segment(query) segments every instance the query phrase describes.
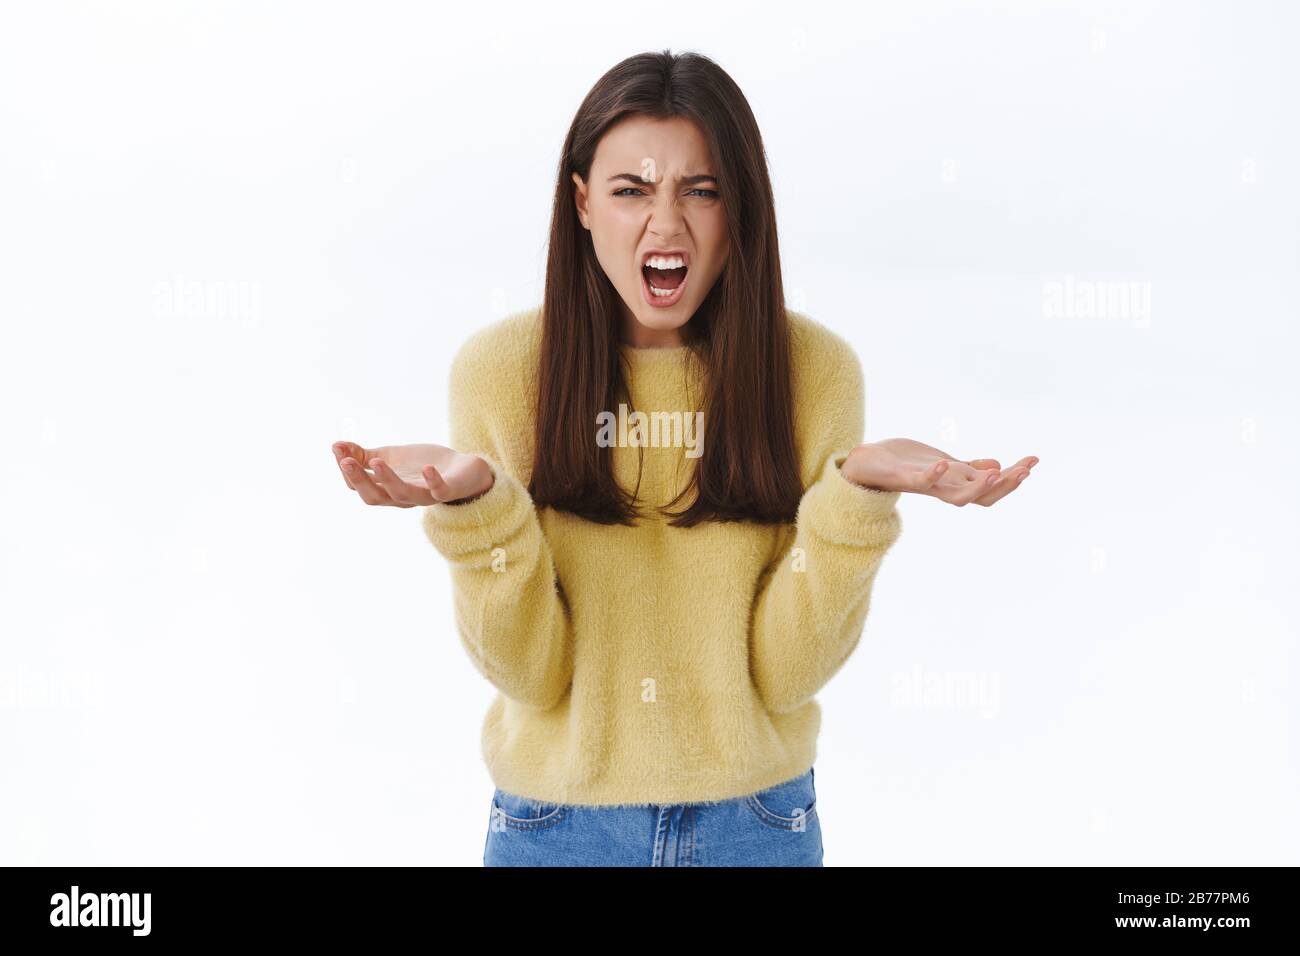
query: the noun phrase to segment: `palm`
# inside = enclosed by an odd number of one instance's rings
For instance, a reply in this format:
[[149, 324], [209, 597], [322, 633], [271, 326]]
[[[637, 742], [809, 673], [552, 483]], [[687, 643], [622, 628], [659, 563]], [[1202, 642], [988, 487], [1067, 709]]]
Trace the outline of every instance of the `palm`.
[[1004, 471], [996, 459], [959, 460], [938, 449], [910, 439], [895, 438], [860, 445], [851, 452], [842, 469], [849, 479], [867, 487], [883, 490], [927, 494], [958, 506], [973, 503], [988, 506], [1016, 489], [1038, 461], [1036, 456], [1025, 457]]
[[[413, 484], [423, 484], [422, 472], [425, 465], [443, 466], [452, 450], [443, 446], [428, 444], [412, 444], [408, 445], [386, 446], [370, 450], [370, 456], [380, 458], [403, 480]], [[357, 459], [364, 465], [368, 464], [368, 460]]]
[[341, 441], [333, 445], [334, 455], [346, 483], [369, 504], [411, 507], [470, 498], [486, 491], [494, 481], [491, 469], [481, 457], [434, 444], [414, 444], [368, 448], [351, 442]]

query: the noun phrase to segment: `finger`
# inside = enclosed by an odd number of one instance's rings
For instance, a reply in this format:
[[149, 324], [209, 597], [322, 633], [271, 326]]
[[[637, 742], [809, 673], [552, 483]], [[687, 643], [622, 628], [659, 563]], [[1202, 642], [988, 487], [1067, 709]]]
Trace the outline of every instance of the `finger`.
[[1001, 477], [988, 492], [976, 499], [976, 503], [987, 507], [1018, 488], [1023, 480], [1029, 476], [1032, 463], [1037, 460], [1030, 456], [1018, 462], [1004, 473]]
[[422, 504], [432, 504], [432, 499], [426, 489], [406, 482], [380, 458], [373, 458], [369, 463], [375, 475], [374, 481], [385, 491], [394, 502], [407, 507], [411, 507]]
[[965, 463], [977, 469], [990, 469], [1000, 471], [1001, 466], [997, 459], [988, 458], [990, 459], [974, 459]]
[[941, 483], [935, 494], [943, 500], [956, 506], [961, 507], [986, 494], [997, 480], [1000, 473], [996, 471], [971, 469], [967, 468], [965, 474], [954, 475], [954, 481], [947, 483]]
[[347, 470], [344, 466], [342, 458], [336, 459], [336, 464], [346, 484], [349, 489], [355, 490], [355, 487], [348, 474]]
[[339, 440], [332, 445], [336, 458], [351, 457], [360, 462], [366, 461], [375, 456], [376, 452], [367, 450], [364, 446], [345, 440]]
[[1032, 456], [1026, 456], [1018, 461], [1005, 471], [1022, 470], [1027, 472], [1031, 470], [1039, 461], [1038, 457]]
[[423, 476], [433, 498], [438, 502], [443, 502], [453, 499], [455, 495], [438, 470], [432, 465], [426, 465], [422, 470]]
[[986, 479], [990, 472], [978, 470], [959, 460], [945, 460], [945, 467], [929, 493], [951, 503], [956, 503], [960, 497], [977, 488], [972, 487], [976, 481]]
[[965, 483], [987, 474], [987, 469], [978, 469], [963, 461], [952, 459], [946, 460], [947, 467], [946, 471], [947, 479], [945, 483], [959, 489], [964, 487]]
[[363, 447], [352, 442], [340, 440], [333, 443], [332, 450], [345, 482], [349, 488], [356, 490], [342, 465], [344, 458], [351, 457], [357, 461], [364, 461], [371, 457]]
[[948, 470], [948, 461], [942, 459], [933, 463], [922, 470], [914, 481], [915, 488], [919, 491], [928, 491], [934, 488], [935, 484], [941, 479]]
[[1017, 468], [1008, 471], [984, 494], [975, 499], [975, 503], [984, 506], [989, 506], [1017, 489], [1023, 480], [1029, 473], [1023, 469]]
[[385, 491], [374, 483], [371, 478], [358, 462], [350, 457], [345, 457], [343, 461], [345, 472], [353, 483], [356, 491], [367, 504], [377, 505], [394, 504]]
[[990, 470], [980, 471], [967, 485], [966, 489], [959, 491], [953, 502], [959, 507], [970, 503], [988, 493], [997, 483], [1000, 477], [1000, 471]]

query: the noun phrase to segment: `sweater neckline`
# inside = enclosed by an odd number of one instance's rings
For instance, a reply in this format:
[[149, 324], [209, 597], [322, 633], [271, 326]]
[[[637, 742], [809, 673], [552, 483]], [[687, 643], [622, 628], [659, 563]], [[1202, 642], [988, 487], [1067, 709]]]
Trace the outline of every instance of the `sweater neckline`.
[[695, 374], [701, 374], [703, 363], [697, 351], [688, 345], [668, 347], [634, 347], [620, 342], [619, 353], [625, 361], [628, 373], [637, 378], [656, 382], [663, 381], [665, 376], [674, 374], [678, 369]]

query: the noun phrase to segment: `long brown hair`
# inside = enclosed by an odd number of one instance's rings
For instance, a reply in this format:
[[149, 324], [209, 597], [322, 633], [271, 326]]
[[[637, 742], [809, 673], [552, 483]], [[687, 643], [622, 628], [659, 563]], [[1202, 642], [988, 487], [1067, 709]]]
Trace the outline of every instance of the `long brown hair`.
[[681, 332], [683, 342], [702, 360], [706, 378], [703, 407], [709, 435], [691, 479], [674, 502], [693, 489], [696, 498], [684, 512], [666, 512], [674, 526], [691, 527], [705, 520], [775, 522], [793, 521], [802, 494], [792, 423], [789, 328], [784, 303], [773, 195], [759, 129], [742, 91], [721, 67], [703, 55], [665, 51], [636, 54], [613, 67], [592, 87], [577, 111], [564, 142], [557, 173], [542, 314], [533, 467], [529, 490], [537, 507], [550, 506], [602, 524], [634, 524], [636, 494], [620, 487], [613, 474], [612, 449], [595, 442], [596, 415], [629, 395], [619, 345], [619, 292], [600, 268], [590, 234], [578, 222], [572, 173], [588, 181], [598, 142], [613, 124], [634, 113], [657, 119], [684, 117], [698, 125], [711, 150], [731, 248], [719, 279]]

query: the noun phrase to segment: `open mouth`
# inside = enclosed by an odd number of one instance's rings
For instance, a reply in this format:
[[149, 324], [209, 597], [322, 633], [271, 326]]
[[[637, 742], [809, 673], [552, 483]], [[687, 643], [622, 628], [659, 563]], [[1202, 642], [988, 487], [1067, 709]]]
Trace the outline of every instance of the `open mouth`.
[[647, 303], [657, 307], [665, 307], [674, 304], [680, 299], [686, 283], [689, 266], [684, 256], [678, 255], [669, 255], [665, 256], [651, 255], [642, 267], [643, 289]]

